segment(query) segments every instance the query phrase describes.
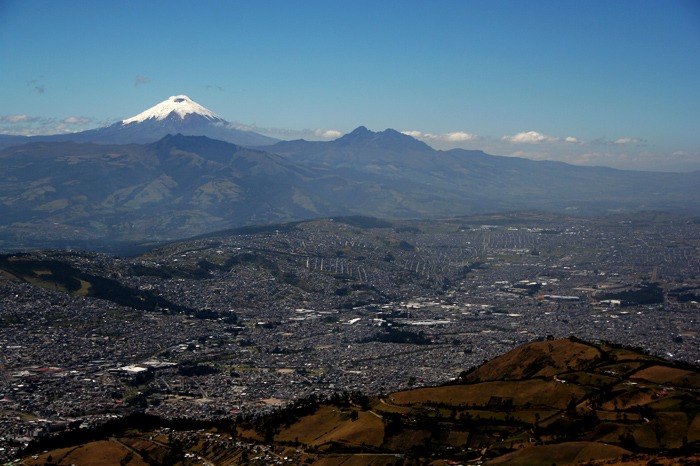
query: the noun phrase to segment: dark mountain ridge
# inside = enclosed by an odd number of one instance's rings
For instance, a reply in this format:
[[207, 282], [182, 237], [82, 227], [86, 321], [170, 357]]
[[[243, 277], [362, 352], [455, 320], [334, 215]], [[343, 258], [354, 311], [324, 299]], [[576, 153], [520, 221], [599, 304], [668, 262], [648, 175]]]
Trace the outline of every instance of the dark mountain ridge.
[[305, 184], [305, 171], [274, 155], [206, 138], [175, 135], [151, 144], [105, 145], [69, 142], [41, 142], [5, 149], [0, 156], [0, 164], [3, 168], [0, 178], [0, 211], [6, 223], [0, 227], [3, 237], [12, 236], [29, 247], [49, 241], [95, 240], [108, 238], [113, 241], [176, 238], [220, 228], [250, 223], [267, 223], [282, 218], [308, 217], [316, 213], [286, 201], [294, 196], [294, 190]]
[[[628, 171], [602, 167], [581, 167], [553, 161], [537, 161], [521, 158], [489, 155], [481, 151], [458, 149], [438, 151], [411, 137], [390, 129], [377, 134], [361, 127], [341, 138], [327, 143], [308, 142], [303, 140], [283, 142], [264, 148], [296, 162], [341, 176], [376, 176], [407, 191], [419, 183], [428, 187], [429, 191], [450, 193], [457, 196], [468, 207], [466, 211], [511, 210], [538, 208], [549, 210], [571, 209], [585, 214], [615, 209], [643, 210], [653, 208], [692, 212], [700, 194], [695, 174]], [[437, 208], [435, 214], [444, 214]]]

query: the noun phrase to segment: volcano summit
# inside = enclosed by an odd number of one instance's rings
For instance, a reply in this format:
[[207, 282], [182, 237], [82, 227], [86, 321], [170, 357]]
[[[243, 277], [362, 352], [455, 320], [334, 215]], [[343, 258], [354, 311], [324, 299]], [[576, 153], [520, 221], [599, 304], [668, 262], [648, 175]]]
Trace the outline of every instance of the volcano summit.
[[168, 119], [175, 120], [179, 119], [184, 120], [191, 117], [209, 119], [209, 120], [226, 124], [227, 122], [217, 115], [199, 104], [195, 102], [185, 95], [170, 96], [168, 99], [156, 105], [133, 117], [122, 121], [122, 125], [126, 125], [134, 123], [142, 123], [148, 120], [164, 120]]
[[279, 140], [247, 130], [225, 120], [213, 112], [184, 95], [176, 95], [132, 117], [108, 126], [76, 133], [13, 139], [1, 145], [6, 146], [38, 141], [58, 141], [91, 142], [101, 144], [153, 143], [168, 135], [203, 136], [224, 141], [243, 146], [257, 146], [273, 144]]

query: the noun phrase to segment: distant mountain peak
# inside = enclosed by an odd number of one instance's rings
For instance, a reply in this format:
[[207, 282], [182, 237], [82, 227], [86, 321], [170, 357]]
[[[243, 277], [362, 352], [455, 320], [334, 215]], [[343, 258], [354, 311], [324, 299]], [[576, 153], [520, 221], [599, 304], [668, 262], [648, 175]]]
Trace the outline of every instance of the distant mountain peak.
[[219, 120], [224, 121], [220, 116], [197, 103], [185, 95], [178, 95], [170, 97], [166, 100], [154, 106], [135, 116], [121, 122], [124, 126], [133, 123], [140, 123], [149, 120], [164, 120], [168, 118], [178, 118], [183, 121], [187, 116], [192, 114], [201, 116], [209, 120]]
[[370, 131], [367, 127], [363, 126], [359, 126], [354, 130], [350, 133], [347, 134], [349, 135], [353, 135], [357, 136], [361, 135], [374, 134], [374, 132]]
[[390, 128], [380, 132], [375, 132], [368, 129], [364, 126], [359, 126], [358, 128], [332, 142], [338, 145], [346, 145], [358, 143], [382, 146], [382, 147], [403, 150], [413, 149], [414, 150], [432, 150], [428, 145], [421, 141]]

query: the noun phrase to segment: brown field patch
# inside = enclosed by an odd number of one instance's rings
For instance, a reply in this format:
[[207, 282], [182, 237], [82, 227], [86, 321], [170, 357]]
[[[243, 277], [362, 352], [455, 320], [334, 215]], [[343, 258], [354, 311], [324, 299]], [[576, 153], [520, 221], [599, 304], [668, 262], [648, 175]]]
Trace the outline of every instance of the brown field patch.
[[358, 446], [362, 445], [375, 446], [380, 446], [384, 436], [384, 428], [383, 421], [376, 415], [370, 412], [357, 411], [358, 417], [354, 422], [350, 418], [350, 412], [341, 411], [334, 407], [322, 406], [315, 414], [303, 418], [299, 421], [281, 432], [276, 437], [277, 441], [297, 441], [308, 445], [317, 446], [332, 442], [348, 444]]
[[253, 441], [262, 442], [264, 439], [262, 435], [253, 429], [247, 429], [237, 428], [236, 431], [241, 437], [252, 440]]
[[687, 414], [680, 412], [661, 412], [656, 414], [657, 418], [658, 428], [661, 439], [661, 444], [663, 448], [682, 448], [684, 439], [687, 437], [689, 424]]
[[636, 443], [639, 447], [653, 449], [660, 449], [660, 444], [657, 439], [657, 434], [655, 431], [655, 427], [656, 423], [644, 423], [646, 424], [631, 426], [630, 429]]
[[642, 361], [627, 361], [614, 364], [611, 364], [597, 367], [595, 371], [598, 373], [600, 373], [617, 377], [621, 377], [631, 373], [638, 369], [646, 363]]
[[471, 405], [485, 406], [496, 397], [512, 400], [513, 406], [521, 406], [526, 403], [536, 406], [548, 406], [563, 410], [572, 397], [578, 399], [586, 393], [584, 389], [576, 385], [557, 382], [549, 380], [536, 379], [534, 380], [489, 382], [465, 385], [457, 385], [429, 388], [422, 388], [408, 391], [396, 392], [389, 397], [389, 401], [398, 405], [419, 404], [429, 402], [443, 403], [454, 406]]
[[139, 452], [143, 455], [143, 459], [149, 462], [153, 461], [162, 462], [165, 457], [166, 459], [168, 452], [168, 447], [164, 446], [170, 443], [166, 440], [162, 445], [150, 440], [136, 436], [137, 437], [120, 438], [115, 440], [125, 446]]
[[630, 349], [616, 348], [609, 348], [609, 356], [618, 361], [622, 361], [626, 360], [637, 361], [643, 360], [644, 361], [661, 361], [658, 357], [653, 356], [634, 351]]
[[597, 387], [608, 385], [617, 381], [618, 379], [610, 376], [596, 373], [584, 372], [572, 372], [561, 376], [561, 378], [567, 381], [581, 385]]
[[678, 457], [668, 457], [656, 455], [642, 454], [636, 454], [615, 460], [596, 460], [588, 463], [589, 466], [647, 466], [651, 465], [660, 466], [683, 466], [696, 465], [700, 464], [700, 455], [694, 454], [694, 455]]
[[527, 423], [532, 424], [538, 422], [543, 422], [547, 419], [561, 412], [558, 410], [550, 409], [551, 410], [543, 409], [524, 409], [522, 410], [515, 410], [510, 413], [514, 418]]
[[384, 425], [380, 418], [369, 412], [364, 412], [360, 411], [357, 421], [348, 421], [340, 425], [333, 431], [318, 439], [319, 442], [333, 442], [344, 443], [359, 446], [363, 445], [370, 446], [381, 446], [384, 435]]
[[385, 449], [397, 451], [405, 451], [407, 446], [418, 445], [425, 444], [431, 437], [431, 433], [425, 430], [404, 428], [401, 432], [396, 435], [389, 437], [384, 444]]
[[688, 387], [700, 388], [700, 373], [695, 372], [688, 370], [659, 365], [655, 365], [633, 374], [629, 379], [640, 379], [659, 384], [671, 384]]
[[554, 445], [546, 445], [527, 447], [505, 455], [486, 461], [486, 465], [501, 465], [540, 466], [550, 466], [554, 464], [568, 464], [592, 460], [609, 459], [618, 458], [631, 452], [619, 447], [593, 442], [566, 442]]
[[444, 443], [451, 446], [456, 447], [461, 447], [467, 444], [469, 437], [470, 433], [462, 431], [451, 430], [447, 436]]
[[383, 399], [380, 402], [373, 406], [374, 411], [380, 413], [393, 413], [406, 414], [411, 411], [411, 407], [398, 406], [393, 404], [392, 403]]
[[688, 430], [688, 442], [693, 443], [691, 442], [696, 442], [700, 441], [700, 414], [696, 414], [694, 418], [690, 423]]
[[14, 275], [2, 269], [0, 269], [0, 279], [9, 280], [17, 280], [18, 278]]
[[127, 448], [114, 442], [106, 440], [101, 440], [74, 447], [54, 450], [48, 453], [40, 455], [36, 460], [30, 458], [23, 462], [28, 466], [35, 466], [51, 463], [61, 466], [76, 465], [107, 466], [147, 466], [147, 463], [142, 460], [139, 456], [130, 452]]
[[623, 436], [630, 431], [626, 425], [613, 422], [600, 422], [587, 438], [596, 442], [609, 443], [619, 443], [621, 436]]
[[654, 395], [655, 391], [649, 388], [636, 388], [634, 389], [630, 389], [620, 394], [614, 399], [603, 404], [601, 408], [608, 410], [613, 410], [616, 405], [619, 410], [626, 410], [638, 406], [642, 406], [652, 402], [654, 399]]
[[315, 461], [313, 462], [313, 466], [393, 466], [397, 464], [403, 464], [403, 459], [390, 454], [378, 455], [369, 454], [361, 455], [339, 455], [327, 455], [320, 457]]

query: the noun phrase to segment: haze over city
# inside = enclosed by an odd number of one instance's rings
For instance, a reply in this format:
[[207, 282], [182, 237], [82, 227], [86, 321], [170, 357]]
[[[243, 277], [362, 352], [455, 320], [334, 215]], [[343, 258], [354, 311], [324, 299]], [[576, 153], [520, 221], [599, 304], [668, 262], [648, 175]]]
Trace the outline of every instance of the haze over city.
[[3, 0], [0, 4], [0, 99], [0, 134], [40, 135], [81, 131], [127, 119], [171, 95], [186, 94], [229, 121], [279, 139], [332, 140], [363, 125], [377, 132], [391, 127], [440, 149], [465, 148], [496, 154], [638, 170], [683, 171], [700, 170], [700, 87], [700, 5], [693, 1], [651, 2], [644, 1], [436, 2], [212, 2], [64, 2]]

